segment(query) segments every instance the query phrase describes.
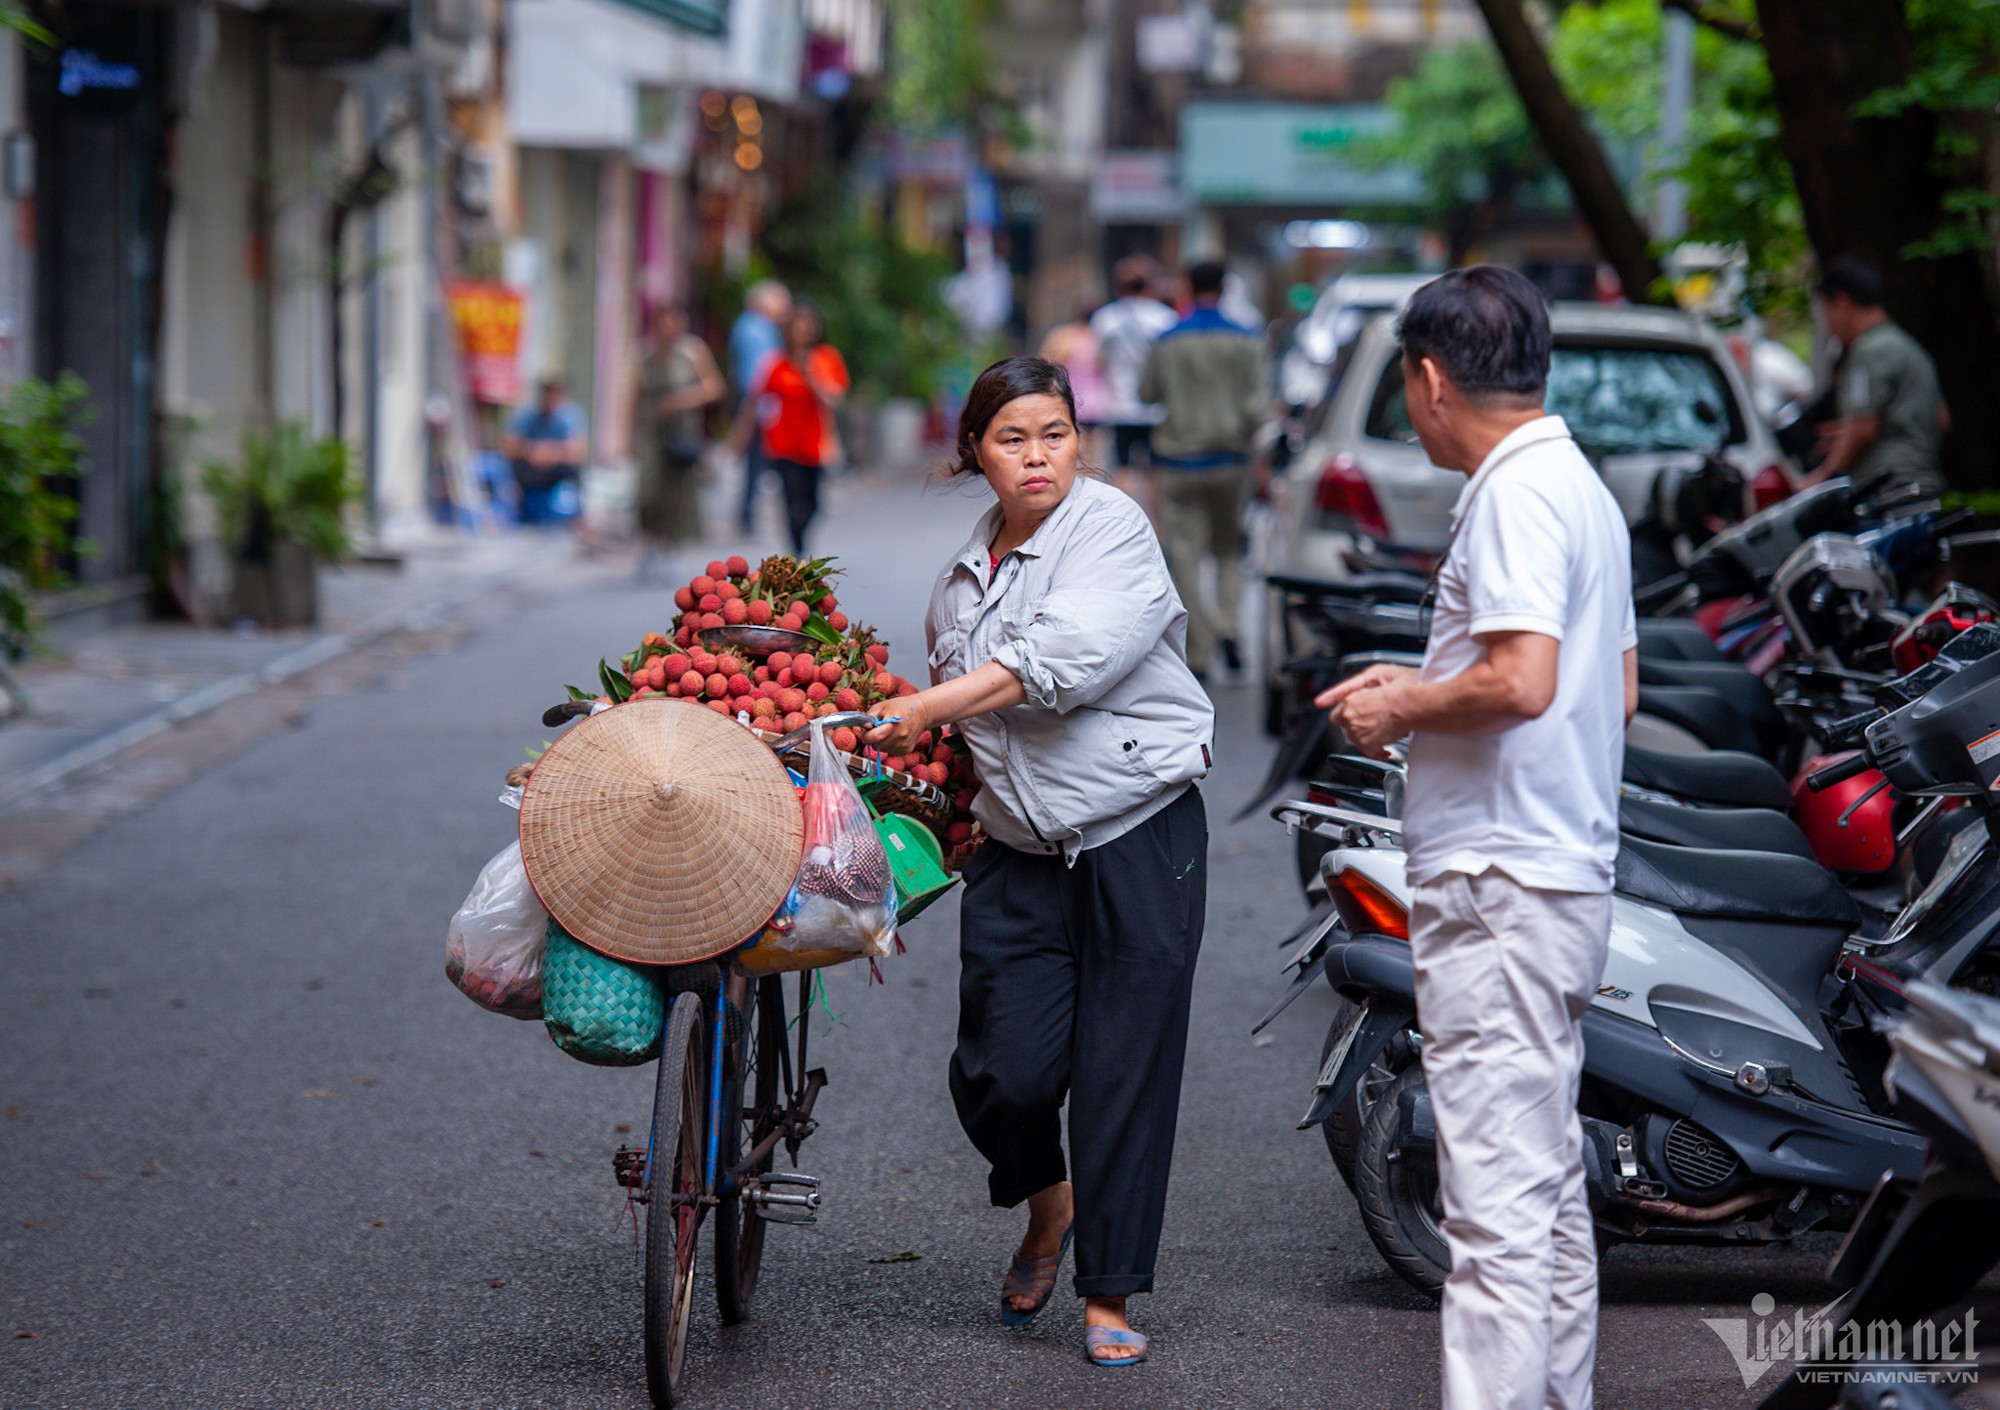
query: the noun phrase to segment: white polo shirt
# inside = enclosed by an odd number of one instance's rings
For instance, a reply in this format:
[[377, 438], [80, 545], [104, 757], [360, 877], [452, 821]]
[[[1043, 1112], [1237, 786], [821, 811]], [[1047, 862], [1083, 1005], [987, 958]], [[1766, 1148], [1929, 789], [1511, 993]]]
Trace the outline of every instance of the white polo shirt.
[[1576, 892], [1609, 891], [1618, 845], [1616, 806], [1625, 730], [1623, 653], [1636, 644], [1628, 533], [1620, 508], [1558, 418], [1549, 415], [1519, 427], [1496, 446], [1469, 481], [1454, 510], [1452, 543], [1441, 567], [1421, 680], [1453, 679], [1486, 658], [1485, 634], [1528, 630], [1559, 640], [1557, 694], [1542, 716], [1484, 737], [1419, 731], [1411, 739], [1405, 821], [1409, 880], [1420, 885], [1453, 870], [1475, 875], [1493, 866], [1527, 887]]

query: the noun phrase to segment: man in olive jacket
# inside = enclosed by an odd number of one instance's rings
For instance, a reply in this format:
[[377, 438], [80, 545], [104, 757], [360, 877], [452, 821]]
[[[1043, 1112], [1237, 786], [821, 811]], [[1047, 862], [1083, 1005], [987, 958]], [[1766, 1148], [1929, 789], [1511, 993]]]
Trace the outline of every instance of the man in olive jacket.
[[[1217, 647], [1230, 671], [1242, 667], [1236, 636], [1244, 550], [1242, 518], [1251, 483], [1251, 447], [1270, 407], [1264, 353], [1257, 335], [1226, 318], [1218, 309], [1224, 278], [1223, 264], [1203, 261], [1188, 272], [1192, 312], [1155, 342], [1141, 379], [1140, 399], [1163, 406], [1165, 417], [1153, 435], [1163, 547], [1173, 582], [1188, 612], [1187, 661], [1199, 679], [1205, 677]], [[1205, 602], [1200, 585], [1201, 563], [1212, 556], [1216, 564], [1216, 601]]]

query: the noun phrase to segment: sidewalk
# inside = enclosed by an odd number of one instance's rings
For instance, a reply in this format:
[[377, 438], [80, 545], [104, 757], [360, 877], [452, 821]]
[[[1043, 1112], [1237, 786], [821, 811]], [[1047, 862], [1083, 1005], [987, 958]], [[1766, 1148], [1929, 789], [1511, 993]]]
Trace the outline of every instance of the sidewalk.
[[320, 570], [320, 625], [288, 630], [197, 628], [184, 623], [141, 621], [50, 635], [39, 654], [16, 667], [13, 674], [30, 701], [30, 714], [0, 720], [0, 811], [23, 802], [82, 771], [239, 697], [297, 675], [386, 636], [439, 623], [464, 604], [532, 576], [559, 570], [578, 561], [578, 544], [567, 534], [518, 533], [473, 537], [443, 531], [395, 547], [403, 556], [400, 566], [345, 564]]
[[[598, 571], [629, 572], [637, 548], [624, 542], [609, 544], [603, 558], [586, 559], [569, 533], [521, 531], [469, 535], [444, 528], [389, 546], [403, 557], [400, 567], [353, 563], [322, 568], [319, 580], [321, 622], [316, 628], [285, 630], [199, 628], [183, 623], [145, 621], [50, 631], [38, 654], [12, 672], [31, 703], [27, 716], [0, 719], [0, 814], [7, 814], [40, 794], [226, 703], [287, 680], [389, 635], [443, 624], [463, 605], [514, 584], [595, 564]], [[674, 556], [694, 564], [711, 551], [780, 552], [782, 509], [771, 486], [760, 501], [759, 531], [747, 539], [731, 531], [740, 491], [732, 477], [722, 476], [704, 485], [702, 496], [710, 542], [679, 549]], [[926, 446], [917, 461], [853, 471], [828, 481], [821, 502], [830, 545], [853, 514], [865, 521], [881, 494], [920, 482], [943, 452]]]

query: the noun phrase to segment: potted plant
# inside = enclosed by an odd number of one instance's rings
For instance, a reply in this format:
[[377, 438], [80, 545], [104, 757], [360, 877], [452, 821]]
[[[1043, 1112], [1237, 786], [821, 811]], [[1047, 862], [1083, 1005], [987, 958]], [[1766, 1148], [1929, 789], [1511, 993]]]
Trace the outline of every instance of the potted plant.
[[238, 461], [207, 460], [203, 468], [203, 485], [214, 504], [234, 569], [234, 608], [237, 616], [276, 626], [306, 625], [318, 620], [316, 564], [344, 558], [352, 549], [346, 528], [346, 511], [359, 497], [347, 444], [337, 436], [312, 437], [302, 422], [286, 420], [268, 430], [246, 429]]
[[27, 653], [36, 631], [32, 594], [61, 586], [66, 579], [62, 558], [79, 547], [71, 541], [71, 527], [78, 511], [75, 497], [60, 486], [79, 477], [84, 443], [76, 428], [88, 418], [87, 387], [78, 376], [65, 372], [53, 383], [27, 378], [0, 394], [0, 714], [22, 712], [26, 704], [4, 667]]

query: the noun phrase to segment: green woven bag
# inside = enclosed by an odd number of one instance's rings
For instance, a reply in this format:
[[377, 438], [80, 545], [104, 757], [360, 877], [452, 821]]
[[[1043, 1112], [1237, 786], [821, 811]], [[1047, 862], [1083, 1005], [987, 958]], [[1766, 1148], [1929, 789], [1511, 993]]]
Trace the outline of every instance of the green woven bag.
[[665, 1013], [665, 994], [657, 978], [647, 971], [596, 952], [572, 937], [553, 919], [548, 926], [542, 978], [544, 1023], [551, 1038], [562, 1051], [584, 1062], [610, 1067], [642, 1064], [658, 1055]]

